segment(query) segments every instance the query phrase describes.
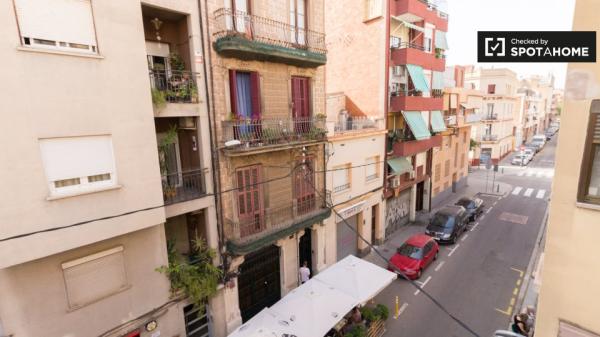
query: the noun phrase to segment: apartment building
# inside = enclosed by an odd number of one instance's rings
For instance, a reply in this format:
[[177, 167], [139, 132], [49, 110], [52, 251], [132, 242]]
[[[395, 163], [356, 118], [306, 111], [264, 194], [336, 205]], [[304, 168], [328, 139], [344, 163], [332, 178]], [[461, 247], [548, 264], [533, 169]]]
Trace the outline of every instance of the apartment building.
[[502, 68], [495, 69], [471, 68], [465, 74], [465, 83], [467, 88], [484, 92], [482, 123], [478, 128], [476, 141], [479, 145], [479, 156], [473, 157], [473, 166], [489, 162], [496, 164], [513, 150], [515, 145], [516, 125], [515, 121], [518, 115], [518, 100], [516, 91], [519, 84], [516, 73], [508, 69]]
[[[378, 244], [383, 241], [385, 204], [383, 196], [386, 134], [384, 112], [387, 101], [384, 90], [386, 49], [384, 1], [371, 1], [368, 6], [363, 1], [347, 2], [326, 2], [325, 11], [329, 59], [326, 68], [327, 118], [328, 134], [327, 163], [327, 188], [331, 193], [332, 202], [338, 215], [334, 214], [327, 220], [326, 225], [330, 230], [333, 242], [327, 242], [329, 249], [327, 253], [335, 262], [350, 254], [360, 256], [369, 252], [369, 247], [357, 234], [371, 243]], [[372, 45], [365, 49], [365, 43]]]
[[[600, 213], [600, 104], [595, 88], [600, 81], [600, 66], [596, 63], [569, 63], [567, 73], [564, 110], [561, 114], [561, 131], [559, 135], [556, 157], [555, 174], [550, 207], [535, 330], [538, 336], [600, 336], [600, 320], [598, 320], [598, 303], [592, 299], [600, 297], [600, 288], [592, 286], [575, 286], [566, 280], [583, 280], [585, 285], [594, 285], [600, 283], [600, 270], [598, 260], [592, 252], [596, 246], [599, 233]], [[600, 9], [600, 4], [592, 0], [578, 0], [575, 5], [573, 31], [592, 31], [600, 29], [596, 14]]]
[[386, 82], [389, 100], [386, 113], [388, 134], [386, 175], [386, 235], [410, 221], [415, 221], [417, 212], [430, 210], [431, 195], [432, 149], [442, 144], [442, 137], [439, 133], [447, 131], [442, 114], [443, 104], [442, 90], [444, 85], [443, 75], [445, 68], [445, 53], [448, 48], [446, 37], [448, 22], [448, 15], [432, 4], [416, 0], [389, 1], [389, 14], [386, 18], [387, 31], [385, 35], [389, 37], [389, 54], [386, 60]]
[[550, 117], [551, 121], [556, 121], [557, 118], [560, 118], [560, 115], [563, 108], [564, 95], [564, 91], [562, 89], [558, 89], [554, 88], [552, 96], [551, 109]]
[[432, 176], [432, 207], [436, 207], [452, 193], [456, 192], [468, 184], [468, 169], [472, 153], [478, 146], [471, 144], [472, 130], [476, 130], [481, 122], [481, 113], [483, 101], [483, 93], [472, 89], [465, 89], [464, 84], [464, 76], [466, 67], [460, 66], [447, 67], [444, 76], [445, 89], [443, 94], [444, 118], [448, 130], [441, 133], [443, 137], [441, 146], [433, 148]]
[[211, 173], [210, 141], [198, 6], [196, 1], [151, 0], [142, 2], [54, 0], [45, 2], [17, 0], [2, 2], [0, 9], [1, 35], [0, 56], [10, 67], [4, 74], [9, 85], [3, 87], [5, 119], [1, 127], [0, 143], [10, 145], [0, 159], [5, 164], [0, 171], [6, 191], [0, 198], [0, 257], [0, 336], [208, 336], [211, 329], [207, 315], [215, 314], [208, 304], [208, 311], [199, 312], [186, 300], [171, 296], [169, 278], [155, 269], [168, 264], [167, 241], [173, 242], [178, 254], [191, 260], [194, 249], [191, 241], [204, 238], [211, 248], [217, 249], [218, 240]]
[[223, 261], [228, 276], [223, 297], [215, 301], [224, 312], [222, 329], [215, 332], [219, 336], [225, 336], [264, 308], [273, 304], [299, 284], [298, 269], [305, 260], [311, 270], [322, 269], [327, 262], [325, 241], [327, 234], [322, 222], [330, 216], [325, 187], [325, 146], [326, 138], [324, 66], [327, 62], [324, 29], [324, 1], [286, 1], [209, 0], [202, 2], [209, 54], [212, 128], [215, 139], [215, 155], [218, 160], [217, 182]]

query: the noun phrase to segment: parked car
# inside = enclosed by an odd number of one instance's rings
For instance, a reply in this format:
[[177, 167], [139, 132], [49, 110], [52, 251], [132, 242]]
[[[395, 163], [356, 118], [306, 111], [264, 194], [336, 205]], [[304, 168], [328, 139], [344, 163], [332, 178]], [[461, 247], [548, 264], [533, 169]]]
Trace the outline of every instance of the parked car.
[[531, 160], [529, 156], [523, 153], [518, 153], [514, 155], [511, 161], [511, 164], [514, 165], [519, 165], [523, 166], [527, 165], [530, 161]]
[[475, 221], [477, 217], [479, 217], [483, 212], [484, 205], [483, 200], [474, 197], [474, 198], [463, 197], [456, 202], [455, 205], [464, 207], [466, 211], [469, 221]]
[[532, 144], [533, 144], [540, 147], [541, 150], [545, 144], [546, 140], [546, 136], [541, 134], [539, 134], [532, 137]]
[[536, 152], [533, 148], [528, 148], [526, 147], [523, 151], [524, 154], [528, 156], [530, 161], [533, 160], [534, 156], [535, 156]]
[[[400, 246], [390, 260], [390, 263], [394, 266], [410, 279], [417, 279], [421, 277], [423, 270], [435, 260], [437, 259], [439, 251], [439, 245], [434, 239], [429, 236], [422, 234], [417, 234], [412, 236]], [[398, 272], [389, 264], [388, 269], [393, 272]]]
[[455, 243], [460, 235], [465, 232], [468, 222], [468, 215], [464, 207], [460, 206], [446, 206], [434, 214], [426, 228], [426, 234], [432, 237], [439, 242], [444, 242]]

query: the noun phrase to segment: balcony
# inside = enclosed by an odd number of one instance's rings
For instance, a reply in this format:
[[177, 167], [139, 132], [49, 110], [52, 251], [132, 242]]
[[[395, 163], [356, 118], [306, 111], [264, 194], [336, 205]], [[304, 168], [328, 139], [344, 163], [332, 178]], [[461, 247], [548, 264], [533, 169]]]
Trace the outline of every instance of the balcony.
[[404, 91], [400, 91], [392, 92], [390, 102], [390, 111], [394, 112], [397, 111], [410, 110], [408, 111], [418, 110], [422, 111], [443, 110], [443, 98], [440, 91], [432, 91], [432, 97], [428, 97], [422, 96], [420, 92], [414, 92]]
[[401, 65], [412, 64], [420, 66], [426, 69], [437, 71], [445, 72], [445, 57], [442, 50], [436, 49], [435, 53], [425, 51], [424, 47], [418, 44], [405, 42], [399, 43], [395, 43], [392, 40], [391, 47], [391, 59], [393, 65]]
[[334, 134], [336, 135], [341, 134], [359, 132], [367, 132], [372, 131], [383, 130], [385, 126], [384, 123], [384, 119], [380, 118], [377, 119], [369, 117], [349, 117], [344, 120], [339, 120], [336, 122], [332, 122]]
[[198, 91], [196, 81], [198, 74], [190, 71], [180, 71], [154, 70], [150, 69], [149, 73], [153, 99], [154, 102], [158, 101], [162, 101], [170, 103], [198, 103]]
[[234, 11], [228, 8], [221, 8], [214, 12], [215, 27], [216, 25], [214, 48], [218, 53], [227, 57], [234, 57], [240, 59], [276, 62], [305, 67], [317, 67], [326, 64], [326, 57], [325, 34], [307, 29], [298, 28], [283, 22], [238, 11]]
[[266, 209], [249, 219], [241, 220], [226, 219], [226, 235], [228, 239], [227, 246], [228, 250], [234, 254], [242, 255], [270, 244], [281, 238], [286, 237], [317, 222], [321, 221], [329, 217], [331, 212], [326, 206], [326, 199], [314, 196], [301, 202], [293, 202]]
[[468, 123], [477, 123], [481, 121], [483, 119], [481, 114], [472, 113], [468, 113], [466, 114], [465, 115], [465, 122]]
[[490, 113], [482, 115], [481, 121], [497, 121], [499, 120], [498, 115], [497, 113]]
[[202, 170], [191, 170], [193, 171], [179, 172], [175, 172], [161, 175], [161, 178], [163, 190], [163, 197], [165, 205], [169, 205], [199, 198], [205, 195], [204, 180], [204, 175]]
[[396, 157], [407, 157], [415, 155], [419, 153], [424, 152], [434, 147], [438, 147], [442, 145], [442, 135], [434, 135], [429, 138], [422, 140], [402, 140], [392, 143], [391, 148], [390, 154]]
[[410, 22], [414, 22], [423, 20], [434, 25], [438, 30], [447, 31], [448, 29], [448, 14], [442, 11], [435, 5], [425, 0], [396, 0], [391, 3], [391, 15], [403, 20]]
[[222, 122], [222, 141], [221, 145], [226, 151], [230, 155], [240, 154], [255, 151], [268, 151], [277, 150], [283, 147], [303, 145], [308, 143], [321, 142], [325, 140], [327, 131], [324, 117], [314, 117], [310, 118], [273, 118], [251, 119], [235, 119]]
[[494, 142], [498, 141], [499, 138], [498, 135], [487, 134], [483, 134], [485, 135], [482, 135], [482, 141], [485, 142]]

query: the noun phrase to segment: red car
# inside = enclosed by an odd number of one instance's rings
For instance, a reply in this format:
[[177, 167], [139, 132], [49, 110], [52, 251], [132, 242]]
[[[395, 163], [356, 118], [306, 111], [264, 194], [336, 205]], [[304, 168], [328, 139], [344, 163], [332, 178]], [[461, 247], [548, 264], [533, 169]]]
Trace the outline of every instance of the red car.
[[416, 234], [411, 237], [397, 249], [397, 253], [390, 259], [390, 264], [387, 269], [394, 272], [398, 272], [392, 267], [392, 264], [409, 278], [412, 279], [417, 279], [421, 277], [423, 270], [437, 258], [439, 250], [439, 244], [431, 237], [424, 234]]

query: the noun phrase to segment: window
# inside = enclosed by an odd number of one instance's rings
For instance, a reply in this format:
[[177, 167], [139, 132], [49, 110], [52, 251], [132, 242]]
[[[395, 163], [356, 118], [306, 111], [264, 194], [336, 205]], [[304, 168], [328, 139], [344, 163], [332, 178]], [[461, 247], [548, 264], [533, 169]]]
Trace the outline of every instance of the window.
[[459, 150], [458, 142], [456, 142], [456, 144], [454, 148], [455, 152], [454, 150], [454, 167], [456, 168], [458, 164], [458, 148]]
[[433, 30], [430, 28], [425, 28], [424, 38], [423, 39], [423, 43], [424, 51], [428, 52], [432, 52], [432, 50]]
[[446, 177], [448, 177], [450, 173], [450, 160], [446, 160], [445, 162], [444, 175]]
[[373, 157], [367, 158], [365, 164], [366, 177], [366, 181], [371, 181], [377, 179], [379, 176], [379, 156], [375, 156]]
[[489, 84], [488, 86], [487, 93], [490, 94], [495, 94], [495, 84]]
[[86, 193], [104, 189], [116, 186], [116, 173], [113, 154], [112, 141], [110, 136], [86, 136], [84, 137], [54, 138], [40, 139], [40, 148], [51, 197], [56, 197]]
[[434, 181], [437, 182], [440, 180], [441, 176], [441, 165], [439, 162], [435, 167], [434, 177]]
[[600, 100], [594, 100], [591, 105], [590, 114], [585, 147], [584, 152], [580, 178], [579, 193], [579, 201], [600, 204]]
[[306, 45], [307, 13], [307, 0], [290, 0], [290, 15], [291, 37], [291, 42], [295, 44], [302, 45]]
[[349, 189], [351, 185], [350, 182], [350, 170], [351, 164], [346, 164], [340, 166], [334, 167], [333, 176], [333, 189], [334, 193], [340, 192]]
[[85, 53], [97, 53], [97, 46], [92, 11], [91, 0], [50, 0], [41, 2], [36, 0], [14, 0], [19, 27], [21, 42], [23, 46]]
[[63, 273], [67, 295], [68, 304], [70, 309], [76, 309], [124, 290], [129, 287], [126, 272], [123, 247], [119, 246], [108, 250], [103, 251], [74, 260], [66, 262], [61, 265]]
[[260, 232], [263, 228], [263, 188], [261, 175], [262, 167], [258, 165], [242, 168], [236, 170], [236, 177], [238, 190], [237, 191], [238, 216], [240, 223], [240, 237], [243, 237]]
[[383, 9], [382, 0], [365, 0], [365, 21], [373, 19], [379, 17], [383, 15]]
[[579, 327], [573, 325], [563, 321], [559, 321], [559, 332], [558, 336], [563, 337], [600, 337], [600, 336], [596, 334]]
[[[246, 119], [259, 120], [261, 116], [260, 78], [258, 72], [244, 72], [230, 69], [229, 72], [231, 112], [239, 119]], [[243, 132], [244, 130], [239, 131]]]
[[494, 110], [494, 104], [492, 103], [487, 103], [488, 118], [489, 116], [490, 118], [493, 114]]
[[304, 214], [314, 210], [316, 204], [314, 163], [312, 158], [308, 157], [303, 159], [301, 158], [296, 161], [296, 165], [297, 167], [294, 172], [294, 196], [296, 203], [295, 205], [297, 214]]

